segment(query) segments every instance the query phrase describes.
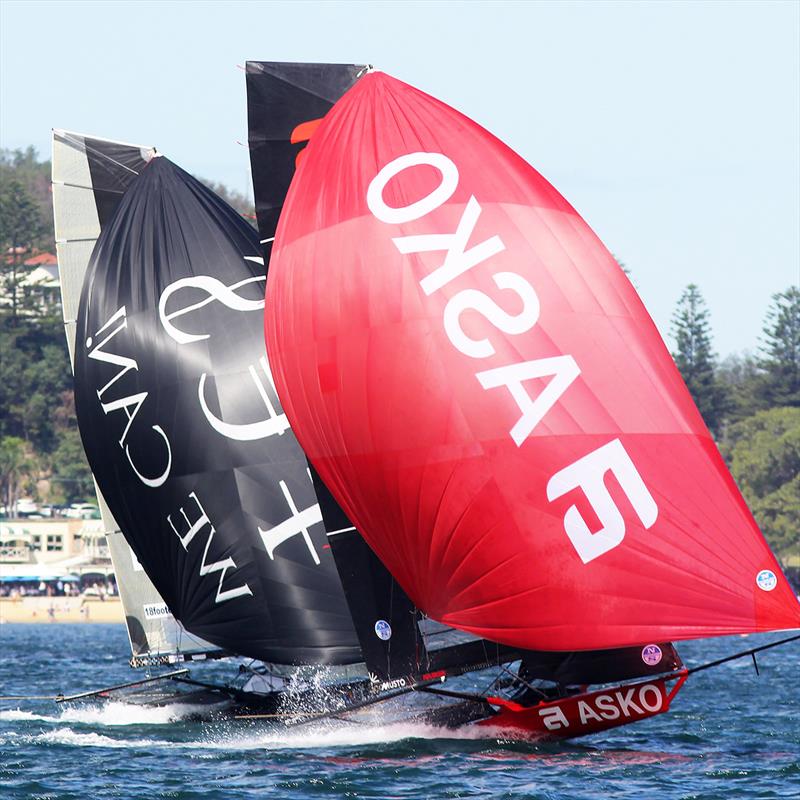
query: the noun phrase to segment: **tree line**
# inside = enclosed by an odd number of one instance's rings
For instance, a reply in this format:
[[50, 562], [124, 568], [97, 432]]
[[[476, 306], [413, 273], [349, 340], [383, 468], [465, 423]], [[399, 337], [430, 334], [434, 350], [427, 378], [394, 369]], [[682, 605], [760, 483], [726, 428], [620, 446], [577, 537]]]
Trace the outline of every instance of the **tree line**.
[[[18, 292], [24, 260], [37, 251], [54, 252], [49, 162], [40, 162], [33, 147], [23, 151], [0, 151], [0, 250], [3, 254], [0, 317], [0, 500], [7, 507], [24, 492], [43, 502], [66, 503], [93, 499], [93, 486], [77, 431], [71, 376], [60, 310], [43, 308]], [[800, 529], [800, 287], [792, 286], [774, 296], [765, 314], [762, 336], [754, 354], [745, 353], [719, 361], [713, 353], [710, 314], [698, 287], [691, 283], [677, 302], [671, 331], [676, 344], [673, 357], [701, 413], [758, 522], [777, 554], [798, 556]], [[208, 184], [248, 219], [254, 218], [250, 200], [217, 184]]]
[[[56, 253], [50, 185], [51, 167], [50, 161], [40, 161], [33, 147], [23, 150], [0, 150], [0, 504], [11, 510], [20, 496], [31, 496], [39, 502], [59, 505], [94, 499], [94, 489], [90, 471], [86, 462], [76, 423], [72, 379], [60, 305], [43, 303], [36, 291], [28, 291], [22, 283], [30, 271], [23, 263], [36, 253]], [[255, 209], [247, 197], [222, 185], [203, 181], [252, 224]]]
[[672, 332], [676, 345], [673, 357], [704, 420], [714, 436], [723, 456], [748, 504], [775, 552], [785, 556], [800, 555], [800, 397], [800, 289], [796, 285], [774, 295], [765, 316], [757, 353], [731, 356], [719, 364], [712, 349], [709, 311], [697, 286], [691, 283], [682, 294], [672, 319]]

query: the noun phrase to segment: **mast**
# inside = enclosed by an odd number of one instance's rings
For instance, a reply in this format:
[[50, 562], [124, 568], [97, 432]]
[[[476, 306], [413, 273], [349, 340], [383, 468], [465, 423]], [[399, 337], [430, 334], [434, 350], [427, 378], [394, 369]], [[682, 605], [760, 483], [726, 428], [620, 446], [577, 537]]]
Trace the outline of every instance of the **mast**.
[[[53, 130], [52, 187], [55, 230], [63, 315], [71, 365], [74, 369], [76, 319], [81, 288], [92, 250], [103, 228], [108, 225], [122, 196], [156, 152], [154, 147], [130, 144], [78, 134], [62, 130]], [[188, 633], [172, 615], [125, 540], [95, 481], [95, 487], [104, 530], [123, 608], [132, 654], [131, 662], [134, 667], [194, 658], [224, 655], [221, 649]]]

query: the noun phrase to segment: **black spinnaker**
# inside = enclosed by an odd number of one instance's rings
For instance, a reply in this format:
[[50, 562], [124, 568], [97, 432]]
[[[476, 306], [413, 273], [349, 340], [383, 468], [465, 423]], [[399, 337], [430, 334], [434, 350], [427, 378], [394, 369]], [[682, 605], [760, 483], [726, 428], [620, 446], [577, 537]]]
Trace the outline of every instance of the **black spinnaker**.
[[173, 614], [192, 633], [234, 653], [282, 664], [345, 664], [360, 661], [361, 654], [325, 534], [321, 514], [306, 463], [277, 400], [265, 356], [261, 326], [265, 271], [256, 232], [215, 194], [163, 156], [152, 160], [127, 192], [96, 245], [84, 283], [77, 323], [76, 404], [84, 447], [103, 494], [137, 556]]

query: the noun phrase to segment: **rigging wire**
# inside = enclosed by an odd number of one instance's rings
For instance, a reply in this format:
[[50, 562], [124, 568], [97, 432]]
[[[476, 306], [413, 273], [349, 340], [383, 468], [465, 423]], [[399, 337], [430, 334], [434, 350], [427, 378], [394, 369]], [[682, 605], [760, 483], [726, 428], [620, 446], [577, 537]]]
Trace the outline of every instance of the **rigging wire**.
[[798, 640], [800, 640], [800, 633], [796, 635], [771, 643], [739, 652], [729, 656], [688, 669], [687, 674], [688, 675], [718, 666], [724, 663], [751, 655], [755, 662], [755, 654], [762, 651]]

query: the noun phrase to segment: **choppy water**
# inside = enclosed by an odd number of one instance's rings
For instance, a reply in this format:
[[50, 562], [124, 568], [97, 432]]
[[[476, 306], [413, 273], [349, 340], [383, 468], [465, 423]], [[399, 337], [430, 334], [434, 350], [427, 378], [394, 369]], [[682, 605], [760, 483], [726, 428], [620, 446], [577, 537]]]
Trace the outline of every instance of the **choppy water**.
[[[799, 798], [800, 792], [800, 642], [759, 655], [760, 678], [748, 658], [691, 677], [668, 714], [571, 743], [537, 745], [476, 737], [474, 728], [453, 733], [412, 725], [329, 723], [311, 732], [271, 733], [251, 724], [205, 724], [180, 718], [177, 708], [145, 709], [118, 704], [64, 708], [48, 700], [0, 701], [0, 798], [198, 798], [220, 800], [267, 797], [294, 800], [323, 797], [376, 798], [534, 798], [568, 800], [579, 798], [682, 798], [698, 800], [729, 798]], [[7, 625], [0, 626], [0, 695], [54, 695], [134, 679], [124, 659], [128, 641], [122, 625]], [[697, 664], [780, 637], [771, 635], [687, 643], [680, 648], [686, 662]]]

